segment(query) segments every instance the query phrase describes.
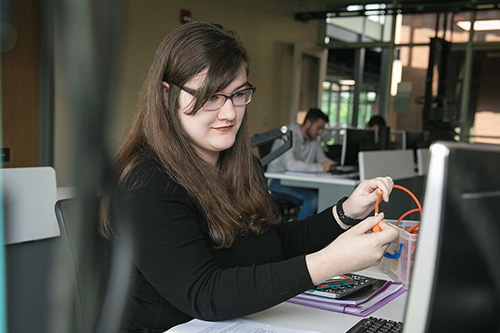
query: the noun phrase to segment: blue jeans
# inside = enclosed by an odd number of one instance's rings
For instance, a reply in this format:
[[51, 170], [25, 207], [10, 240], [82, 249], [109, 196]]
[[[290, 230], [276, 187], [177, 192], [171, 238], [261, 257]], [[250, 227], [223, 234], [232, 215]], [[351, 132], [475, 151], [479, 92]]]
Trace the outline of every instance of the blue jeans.
[[271, 179], [269, 184], [269, 188], [271, 192], [287, 194], [288, 195], [297, 198], [303, 202], [297, 219], [304, 219], [312, 215], [316, 214], [317, 210], [318, 202], [318, 197], [317, 190], [304, 188], [286, 186], [282, 186], [279, 179]]

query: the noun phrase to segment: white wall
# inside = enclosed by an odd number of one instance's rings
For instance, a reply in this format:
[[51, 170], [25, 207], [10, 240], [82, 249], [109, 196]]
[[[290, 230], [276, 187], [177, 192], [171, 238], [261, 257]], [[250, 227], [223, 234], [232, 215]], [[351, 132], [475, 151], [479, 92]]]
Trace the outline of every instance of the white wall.
[[[134, 111], [137, 94], [156, 48], [168, 32], [180, 24], [180, 9], [190, 10], [192, 18], [197, 21], [219, 23], [238, 33], [249, 52], [251, 69], [249, 81], [258, 88], [254, 99], [247, 109], [249, 114], [250, 125], [254, 133], [260, 133], [280, 126], [288, 121], [289, 117], [293, 47], [295, 41], [317, 42], [318, 38], [319, 21], [303, 23], [294, 20], [294, 13], [301, 11], [319, 10], [319, 0], [292, 1], [288, 0], [157, 0], [123, 0], [121, 48], [119, 54], [117, 75], [113, 89], [116, 93], [113, 111], [113, 126], [109, 133], [111, 150], [115, 152]], [[57, 172], [59, 186], [73, 186], [71, 167], [72, 146], [71, 135], [74, 124], [71, 118], [71, 113], [66, 104], [65, 86], [56, 54], [56, 109], [55, 132], [55, 168]]]

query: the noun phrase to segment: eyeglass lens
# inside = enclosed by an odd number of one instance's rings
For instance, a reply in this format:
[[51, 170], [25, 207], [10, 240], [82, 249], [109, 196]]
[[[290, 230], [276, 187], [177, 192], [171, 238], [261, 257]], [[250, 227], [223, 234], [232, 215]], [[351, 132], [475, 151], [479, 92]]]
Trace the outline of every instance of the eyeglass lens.
[[209, 111], [221, 109], [229, 97], [231, 99], [234, 106], [242, 106], [248, 104], [251, 100], [253, 96], [254, 89], [249, 88], [237, 92], [230, 96], [220, 95], [222, 94], [216, 94], [207, 100], [204, 106], [205, 109]]

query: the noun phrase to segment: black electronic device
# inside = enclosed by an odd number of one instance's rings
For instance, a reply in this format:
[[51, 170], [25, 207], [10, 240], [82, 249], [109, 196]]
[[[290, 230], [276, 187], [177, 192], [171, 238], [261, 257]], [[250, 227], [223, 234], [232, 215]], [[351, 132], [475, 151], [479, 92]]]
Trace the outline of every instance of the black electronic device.
[[326, 148], [325, 155], [330, 159], [334, 161], [340, 162], [342, 151], [342, 145], [340, 144], [334, 144], [330, 145], [327, 145]]
[[367, 318], [364, 318], [358, 321], [354, 326], [349, 329], [346, 333], [375, 333], [379, 332], [388, 333], [397, 333], [402, 332], [403, 326], [402, 322], [395, 321], [391, 320], [387, 320], [382, 318], [376, 317], [371, 317]]
[[420, 148], [427, 148], [430, 146], [429, 137], [429, 133], [426, 131], [405, 131], [404, 136], [404, 149], [411, 149], [416, 150]]
[[386, 126], [385, 126], [378, 128], [376, 131], [376, 140], [377, 148], [380, 150], [386, 150], [390, 148], [390, 146], [391, 128]]
[[372, 130], [346, 128], [344, 131], [342, 147], [341, 162], [341, 166], [353, 165], [356, 166], [358, 165], [358, 152], [366, 150], [374, 150], [378, 148], [375, 140], [376, 136], [376, 131]]
[[403, 138], [403, 149], [409, 149], [414, 151], [414, 155], [415, 163], [418, 161], [417, 156], [417, 150], [424, 148], [429, 148], [430, 144], [430, 137], [429, 132], [425, 131], [404, 131]]
[[431, 156], [423, 206], [423, 213], [404, 322], [408, 332], [500, 332], [500, 229], [500, 221], [497, 210], [500, 205], [500, 146], [492, 145], [449, 142], [437, 142], [430, 147]]
[[[283, 126], [278, 129], [275, 129], [261, 134], [257, 134], [251, 137], [251, 146], [259, 148], [260, 160], [263, 167], [264, 167], [273, 160], [281, 155], [285, 152], [292, 147], [293, 139], [292, 133], [287, 126]], [[283, 140], [283, 144], [273, 151], [271, 149], [273, 142], [279, 138]], [[264, 153], [263, 147], [267, 147], [266, 148]]]
[[314, 288], [305, 292], [307, 294], [337, 299], [341, 299], [347, 296], [364, 289], [369, 287], [373, 285], [380, 280], [359, 275], [355, 274], [346, 274], [337, 276], [325, 281]]
[[335, 167], [328, 171], [329, 174], [336, 175], [344, 175], [351, 174], [357, 171], [353, 168], [345, 169], [341, 168], [343, 167]]

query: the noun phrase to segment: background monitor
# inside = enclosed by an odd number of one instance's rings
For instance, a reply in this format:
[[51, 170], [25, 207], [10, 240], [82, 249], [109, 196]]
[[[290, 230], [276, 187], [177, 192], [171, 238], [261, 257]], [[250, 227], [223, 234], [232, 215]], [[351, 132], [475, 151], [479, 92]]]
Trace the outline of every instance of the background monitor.
[[341, 163], [342, 166], [350, 166], [352, 165], [357, 166], [358, 162], [358, 155], [359, 151], [368, 150], [372, 150], [377, 149], [375, 138], [376, 134], [374, 130], [356, 129], [347, 128], [344, 133], [342, 146]]
[[390, 143], [391, 149], [401, 150], [406, 148], [405, 147], [406, 136], [406, 132], [407, 131], [394, 129], [390, 131]]
[[330, 159], [334, 161], [336, 161], [340, 163], [342, 152], [342, 145], [340, 144], [330, 144], [332, 145], [327, 145], [326, 148], [325, 155]]
[[430, 144], [429, 139], [429, 133], [425, 131], [405, 131], [405, 145], [404, 149], [412, 149], [416, 151], [419, 148], [428, 148]]
[[378, 128], [376, 131], [376, 142], [379, 150], [386, 150], [391, 148], [390, 142], [391, 132], [391, 128], [386, 126], [385, 126]]
[[431, 146], [431, 157], [423, 207], [423, 213], [404, 324], [404, 332], [500, 332], [500, 221], [497, 208], [500, 207], [500, 146], [459, 143], [453, 142], [439, 142]]

